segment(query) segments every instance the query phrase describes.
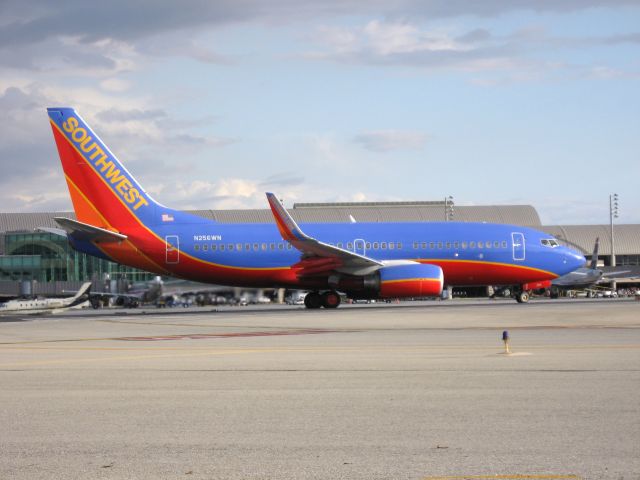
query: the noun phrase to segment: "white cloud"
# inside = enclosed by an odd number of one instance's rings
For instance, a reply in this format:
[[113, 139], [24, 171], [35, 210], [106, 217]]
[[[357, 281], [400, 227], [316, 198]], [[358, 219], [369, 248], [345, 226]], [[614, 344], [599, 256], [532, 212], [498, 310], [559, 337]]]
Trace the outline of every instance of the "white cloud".
[[376, 152], [386, 152], [398, 150], [418, 150], [423, 148], [428, 138], [425, 133], [413, 131], [385, 130], [372, 131], [361, 133], [354, 138], [355, 142], [362, 145], [366, 149]]
[[[0, 92], [0, 105], [5, 117], [5, 127], [0, 130], [0, 168], [4, 173], [0, 178], [0, 200], [3, 210], [15, 211], [64, 209], [70, 207], [63, 175], [47, 118], [46, 106], [74, 106], [95, 130], [127, 164], [135, 163], [138, 171], [149, 171], [151, 179], [158, 175], [171, 175], [178, 178], [188, 176], [192, 168], [183, 158], [188, 158], [194, 153], [205, 149], [227, 145], [233, 140], [211, 135], [196, 135], [190, 132], [192, 125], [188, 122], [175, 121], [169, 113], [148, 107], [151, 102], [144, 98], [118, 95], [96, 88], [84, 87], [67, 90], [52, 84], [46, 86], [32, 83], [21, 88], [11, 86]], [[173, 155], [180, 158], [181, 162], [171, 162], [170, 167], [162, 167], [163, 160]], [[145, 159], [150, 159], [150, 168], [143, 164]]]
[[118, 78], [111, 77], [113, 78], [108, 78], [100, 82], [100, 87], [109, 92], [118, 92], [116, 93], [124, 92], [130, 89], [131, 85], [128, 81]]

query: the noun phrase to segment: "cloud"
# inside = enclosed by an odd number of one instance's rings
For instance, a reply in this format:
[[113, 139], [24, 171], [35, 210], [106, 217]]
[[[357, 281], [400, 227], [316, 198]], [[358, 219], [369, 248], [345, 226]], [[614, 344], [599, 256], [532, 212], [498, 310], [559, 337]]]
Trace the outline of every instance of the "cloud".
[[475, 29], [456, 35], [448, 31], [439, 31], [435, 29], [421, 29], [414, 25], [406, 22], [385, 22], [373, 20], [362, 26], [350, 28], [323, 28], [318, 31], [317, 42], [326, 47], [322, 50], [308, 53], [307, 58], [336, 61], [342, 63], [379, 66], [402, 66], [429, 69], [438, 69], [449, 68], [473, 71], [509, 67], [514, 63], [514, 59], [521, 48], [520, 44], [512, 39], [495, 37], [486, 29]]
[[384, 16], [390, 18], [412, 18], [433, 19], [473, 15], [483, 17], [492, 17], [515, 11], [555, 12], [566, 13], [601, 7], [638, 6], [635, 0], [496, 0], [471, 1], [431, 0], [427, 1], [401, 0], [390, 2], [383, 0], [272, 0], [267, 4], [261, 0], [219, 0], [215, 2], [200, 0], [177, 2], [170, 0], [146, 0], [135, 2], [127, 0], [115, 0], [108, 2], [91, 3], [81, 0], [70, 0], [53, 4], [45, 0], [33, 0], [26, 3], [19, 0], [7, 0], [0, 9], [0, 17], [5, 17], [0, 34], [0, 43], [17, 45], [39, 42], [61, 34], [76, 36], [84, 43], [90, 43], [107, 38], [113, 38], [129, 41], [169, 32], [182, 31], [251, 22], [274, 23], [278, 24], [334, 16]]
[[[614, 47], [619, 45], [640, 43], [640, 33], [619, 35], [576, 37], [555, 36], [540, 28], [529, 27], [505, 34], [496, 35], [486, 28], [477, 28], [460, 32], [454, 30], [418, 26], [406, 20], [370, 20], [361, 26], [345, 27], [319, 27], [312, 39], [320, 48], [303, 54], [307, 59], [330, 61], [343, 64], [393, 68], [402, 67], [430, 72], [449, 71], [467, 73], [472, 84], [485, 86], [562, 77], [585, 77], [605, 79], [618, 78], [637, 78], [639, 72], [602, 65], [576, 64], [570, 52], [595, 47]], [[555, 55], [566, 55], [567, 60], [544, 60], [544, 54], [552, 50]]]
[[386, 152], [398, 150], [419, 150], [423, 148], [427, 140], [427, 135], [421, 132], [390, 130], [380, 130], [361, 133], [354, 138], [354, 141], [370, 151], [379, 152]]
[[[45, 107], [51, 105], [63, 105], [64, 94], [55, 88], [32, 84], [22, 88], [10, 87], [0, 92], [0, 105], [5, 121], [0, 133], [0, 168], [4, 174], [0, 178], [0, 200], [3, 210], [14, 211], [68, 209], [70, 205], [66, 192], [66, 188], [56, 149], [52, 138]], [[77, 101], [73, 102], [89, 123], [116, 152], [126, 152], [125, 162], [136, 164], [138, 171], [148, 171], [151, 178], [156, 174], [179, 176], [190, 172], [189, 156], [202, 150], [228, 145], [236, 140], [212, 135], [195, 135], [164, 110], [146, 107], [143, 101], [130, 98], [106, 97], [97, 90], [74, 90]], [[174, 156], [184, 159], [167, 166], [163, 164], [163, 159]]]
[[108, 78], [100, 82], [100, 87], [107, 91], [112, 92], [118, 92], [116, 93], [124, 92], [130, 89], [131, 84], [125, 80], [118, 78]]
[[[463, 16], [494, 17], [516, 11], [568, 13], [593, 8], [638, 7], [636, 0], [494, 0], [472, 1], [433, 0], [427, 1], [403, 0], [392, 2], [385, 0], [302, 0], [273, 0], [267, 3], [261, 0], [248, 0], [241, 2], [234, 0], [176, 2], [172, 0], [146, 0], [135, 2], [120, 0], [99, 3], [74, 0], [52, 3], [45, 0], [22, 1], [7, 0], [0, 7], [0, 58], [2, 65], [28, 69], [43, 69], [61, 66], [90, 66], [97, 70], [114, 70], [133, 67], [134, 63], [125, 61], [128, 56], [139, 54], [156, 56], [177, 55], [209, 63], [231, 63], [232, 59], [192, 40], [197, 34], [230, 25], [254, 23], [277, 25], [339, 17], [374, 17], [387, 19], [387, 26], [371, 23], [369, 29], [383, 28], [383, 32], [375, 32], [375, 38], [382, 39], [381, 33], [390, 34], [393, 41], [412, 40], [411, 26], [402, 23], [402, 19], [421, 21]], [[340, 42], [348, 42], [350, 33], [342, 31], [343, 39], [333, 38]], [[391, 43], [390, 48], [411, 45]]]
[[166, 118], [167, 116], [165, 111], [158, 109], [146, 110], [134, 109], [122, 110], [124, 109], [109, 108], [111, 109], [101, 111], [95, 115], [100, 121], [111, 122], [139, 121], [140, 120], [149, 121]]
[[291, 173], [278, 173], [280, 174], [275, 174], [268, 177], [264, 180], [259, 183], [259, 187], [273, 187], [294, 186], [301, 185], [304, 181], [304, 177], [302, 176]]

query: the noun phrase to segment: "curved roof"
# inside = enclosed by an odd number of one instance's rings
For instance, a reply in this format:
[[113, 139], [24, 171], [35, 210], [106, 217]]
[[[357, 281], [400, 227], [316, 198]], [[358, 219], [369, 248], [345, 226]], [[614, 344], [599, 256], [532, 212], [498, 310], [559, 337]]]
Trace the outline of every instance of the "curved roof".
[[[356, 222], [445, 221], [445, 209], [444, 202], [364, 202], [360, 203], [296, 204], [289, 211], [297, 222], [303, 223], [324, 222], [350, 222], [351, 215]], [[503, 223], [540, 228], [541, 224], [537, 211], [530, 205], [501, 205], [497, 206], [454, 206], [454, 221]], [[41, 212], [37, 213], [0, 213], [0, 231], [34, 230], [38, 227], [56, 227], [53, 216], [62, 216], [75, 219], [74, 212]], [[190, 210], [191, 213], [223, 223], [270, 223], [274, 221], [270, 209], [238, 209], [236, 210]]]
[[[434, 221], [445, 221], [445, 208], [442, 202], [423, 202], [395, 203], [337, 204], [297, 204], [289, 211], [294, 219], [300, 223], [312, 223], [351, 222], [351, 217], [358, 222], [392, 222], [405, 221], [409, 222]], [[524, 205], [508, 205], [504, 206], [455, 206], [454, 217], [455, 221], [474, 222], [505, 223], [525, 226], [540, 227], [541, 223], [537, 212], [532, 206]], [[214, 210], [198, 211], [192, 212], [223, 223], [269, 223], [273, 221], [272, 212], [267, 209], [252, 210]]]
[[[587, 255], [591, 255], [595, 244], [596, 238], [599, 238], [599, 255], [611, 255], [610, 225], [565, 225], [563, 226], [543, 226], [542, 230], [552, 235], [567, 244], [577, 248]], [[615, 255], [635, 255], [640, 254], [640, 225], [636, 224], [621, 224], [614, 226]]]

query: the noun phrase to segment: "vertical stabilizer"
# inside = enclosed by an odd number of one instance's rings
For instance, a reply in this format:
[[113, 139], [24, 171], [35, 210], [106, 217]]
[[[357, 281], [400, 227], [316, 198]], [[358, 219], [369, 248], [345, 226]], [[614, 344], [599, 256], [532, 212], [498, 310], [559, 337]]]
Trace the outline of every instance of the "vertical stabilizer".
[[597, 237], [595, 243], [590, 264], [590, 268], [593, 270], [597, 269], [598, 258], [599, 244], [599, 237]]
[[97, 135], [73, 108], [48, 108], [48, 113], [59, 154], [77, 218], [81, 222], [103, 228], [120, 228], [138, 221], [144, 224], [152, 224], [155, 219], [157, 203], [153, 200]]

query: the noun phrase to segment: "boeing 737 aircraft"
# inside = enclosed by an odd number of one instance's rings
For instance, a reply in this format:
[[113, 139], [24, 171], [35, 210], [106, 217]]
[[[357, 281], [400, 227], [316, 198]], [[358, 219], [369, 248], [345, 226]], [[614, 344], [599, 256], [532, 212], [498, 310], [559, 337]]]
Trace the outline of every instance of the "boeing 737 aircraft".
[[586, 262], [582, 255], [564, 246], [545, 233], [519, 226], [477, 223], [319, 223], [298, 225], [273, 194], [266, 193], [275, 220], [275, 224], [223, 224], [164, 206], [152, 199], [73, 108], [49, 108], [48, 113], [77, 219], [56, 218], [74, 248], [89, 254], [159, 274], [217, 284], [252, 287], [279, 287], [309, 290], [304, 303], [309, 308], [335, 308], [340, 304], [340, 291], [352, 298], [386, 298], [440, 296], [444, 286], [510, 285], [518, 302], [527, 302], [529, 288], [549, 287], [551, 280], [576, 269]]

